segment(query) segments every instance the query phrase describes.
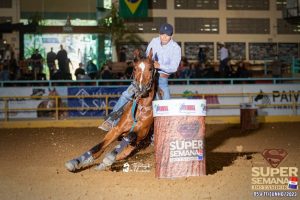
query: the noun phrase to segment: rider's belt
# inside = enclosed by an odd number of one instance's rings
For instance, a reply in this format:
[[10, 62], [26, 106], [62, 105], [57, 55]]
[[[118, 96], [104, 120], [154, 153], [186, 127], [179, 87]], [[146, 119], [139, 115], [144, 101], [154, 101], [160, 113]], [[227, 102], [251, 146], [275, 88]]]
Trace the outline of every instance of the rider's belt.
[[168, 78], [169, 76], [169, 75], [161, 73], [160, 72], [160, 77], [164, 78]]

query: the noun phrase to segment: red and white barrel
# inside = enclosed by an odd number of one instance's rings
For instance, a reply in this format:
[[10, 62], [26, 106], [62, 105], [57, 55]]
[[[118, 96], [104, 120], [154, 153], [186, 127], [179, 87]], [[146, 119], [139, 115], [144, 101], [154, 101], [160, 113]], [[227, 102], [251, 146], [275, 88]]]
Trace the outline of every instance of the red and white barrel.
[[170, 178], [206, 175], [205, 152], [204, 140], [205, 138], [205, 127], [206, 105], [206, 100], [184, 99], [173, 99], [171, 100], [163, 100], [153, 101], [154, 128], [155, 160], [156, 164], [155, 175], [158, 178]]

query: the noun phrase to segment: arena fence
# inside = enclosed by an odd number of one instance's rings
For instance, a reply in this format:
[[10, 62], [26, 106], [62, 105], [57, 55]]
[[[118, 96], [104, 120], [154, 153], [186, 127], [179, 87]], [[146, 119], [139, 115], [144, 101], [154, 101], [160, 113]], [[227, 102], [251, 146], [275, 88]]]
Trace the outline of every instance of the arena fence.
[[[0, 87], [23, 87], [40, 86], [49, 87], [66, 86], [70, 87], [71, 86], [102, 86], [125, 85], [129, 85], [132, 80], [114, 79], [108, 80], [75, 80], [77, 81], [71, 80], [29, 80], [7, 81], [0, 81]], [[238, 84], [255, 84], [259, 83], [270, 84], [278, 84], [291, 83], [300, 84], [300, 77], [295, 76], [295, 77], [272, 78], [268, 77], [260, 78], [208, 78], [186, 79], [169, 79], [169, 85], [178, 85], [185, 84], [183, 85], [205, 84], [231, 84], [229, 85]]]
[[[0, 110], [3, 117], [0, 122], [1, 127], [5, 128], [32, 127], [73, 127], [98, 126], [103, 120], [105, 115], [109, 113], [112, 107], [107, 106], [109, 98], [118, 97], [118, 95], [95, 95], [93, 96], [21, 96], [4, 96], [0, 97], [0, 101], [3, 102], [3, 106]], [[274, 104], [270, 105], [262, 104], [255, 104], [258, 109], [277, 106], [285, 106], [291, 108], [289, 115], [279, 116], [258, 116], [258, 121], [263, 122], [273, 122], [296, 121], [300, 121], [300, 116], [296, 109], [299, 109], [300, 105], [296, 100], [285, 104]], [[63, 106], [59, 103], [63, 99], [68, 100], [73, 98], [96, 98], [105, 99], [105, 106], [97, 107], [91, 107], [87, 108], [83, 107], [71, 107]], [[48, 100], [48, 102], [52, 102], [51, 106], [46, 106], [42, 108], [33, 107], [31, 108], [21, 108], [23, 107], [13, 108], [9, 108], [10, 101], [14, 101], [17, 99], [27, 100], [29, 101], [36, 98]], [[239, 123], [239, 115], [233, 116], [211, 116], [207, 115], [207, 123]], [[19, 118], [17, 119], [11, 119], [10, 114], [16, 112], [27, 112], [48, 113], [48, 116], [38, 118], [26, 119]], [[82, 111], [84, 110], [104, 111], [103, 116], [89, 117], [69, 117], [67, 113], [70, 111]], [[214, 94], [215, 96], [222, 97], [242, 97], [246, 99], [246, 103], [250, 104], [254, 103], [254, 99], [259, 93], [228, 93], [226, 94]], [[240, 109], [241, 104], [217, 104], [211, 103], [207, 105], [207, 109], [212, 110], [236, 109]], [[192, 94], [185, 97], [186, 98], [206, 99], [207, 96], [212, 96], [212, 94]], [[182, 94], [173, 94], [171, 98], [182, 98]]]

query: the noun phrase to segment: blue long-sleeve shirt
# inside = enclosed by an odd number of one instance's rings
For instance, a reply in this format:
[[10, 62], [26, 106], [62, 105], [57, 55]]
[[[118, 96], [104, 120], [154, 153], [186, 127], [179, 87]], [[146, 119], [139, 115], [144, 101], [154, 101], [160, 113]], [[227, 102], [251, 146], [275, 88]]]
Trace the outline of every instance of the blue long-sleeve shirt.
[[176, 72], [180, 62], [181, 58], [181, 47], [172, 39], [165, 45], [161, 45], [160, 37], [154, 37], [148, 45], [146, 52], [146, 55], [149, 55], [149, 53], [152, 47], [153, 56], [152, 60], [157, 60], [160, 65], [160, 68], [159, 73], [170, 74]]

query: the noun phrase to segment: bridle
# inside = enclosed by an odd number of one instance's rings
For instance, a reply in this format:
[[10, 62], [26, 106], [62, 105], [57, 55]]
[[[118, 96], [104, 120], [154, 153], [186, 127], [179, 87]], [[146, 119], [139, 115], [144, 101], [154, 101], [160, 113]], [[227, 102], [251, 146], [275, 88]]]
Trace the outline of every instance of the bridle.
[[155, 80], [156, 69], [154, 67], [153, 61], [151, 64], [151, 68], [153, 69], [151, 74], [150, 81], [144, 86], [140, 88], [140, 83], [134, 78], [132, 85], [133, 85], [134, 89], [134, 98], [137, 99], [141, 98], [147, 95], [151, 89], [153, 84]]

